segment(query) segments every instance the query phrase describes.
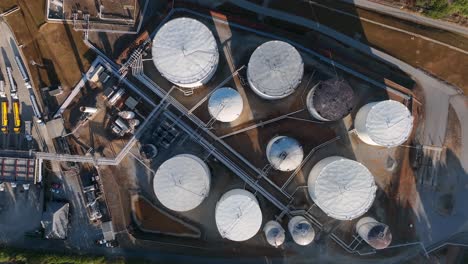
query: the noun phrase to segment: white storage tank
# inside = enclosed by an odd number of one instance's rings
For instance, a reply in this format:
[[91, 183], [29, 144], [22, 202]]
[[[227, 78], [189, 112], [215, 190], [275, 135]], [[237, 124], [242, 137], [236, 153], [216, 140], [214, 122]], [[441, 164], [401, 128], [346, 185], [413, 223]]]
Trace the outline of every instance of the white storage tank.
[[354, 124], [358, 137], [367, 144], [380, 146], [393, 147], [398, 146], [405, 142], [411, 133], [413, 125], [413, 118], [407, 107], [399, 102], [392, 100], [385, 100], [387, 101], [375, 102], [364, 105], [357, 113]]
[[270, 245], [274, 247], [278, 247], [282, 245], [284, 243], [285, 239], [285, 231], [283, 228], [277, 221], [271, 220], [266, 223], [263, 229], [267, 241]]
[[303, 159], [304, 154], [302, 147], [297, 140], [293, 138], [285, 136], [277, 136], [270, 140], [267, 146], [266, 151], [267, 158], [272, 167], [277, 170], [284, 171], [290, 171], [294, 170], [299, 167]]
[[299, 245], [304, 246], [308, 245], [314, 240], [315, 236], [315, 232], [310, 222], [307, 220], [302, 216], [296, 216], [292, 218], [291, 218], [288, 224], [288, 228], [291, 235], [294, 241]]
[[209, 195], [211, 176], [208, 166], [199, 158], [190, 154], [182, 154], [173, 157], [163, 163], [158, 169], [155, 174], [153, 182], [154, 192], [157, 198], [163, 206], [171, 210], [181, 212], [192, 210], [202, 203], [202, 201]]
[[212, 93], [209, 99], [208, 104], [208, 109], [211, 116], [217, 120], [221, 122], [231, 122], [237, 119], [241, 115], [243, 108], [243, 100], [241, 96], [238, 91], [228, 87], [224, 87], [218, 89]]
[[297, 50], [291, 45], [285, 42], [279, 41], [270, 41], [258, 46], [251, 56], [248, 65], [247, 74], [248, 82], [253, 91], [261, 97], [265, 99], [272, 100], [284, 98], [293, 93], [302, 80], [304, 69], [303, 61], [301, 56]]
[[347, 116], [352, 111], [355, 106], [356, 102], [354, 91], [347, 81], [341, 78], [335, 78], [320, 82], [313, 87], [309, 92], [306, 101], [309, 112], [315, 118], [322, 121], [337, 121]]
[[158, 31], [153, 40], [152, 51], [152, 58], [155, 65], [158, 70], [167, 80], [180, 87], [192, 88], [201, 86], [207, 83], [215, 73], [219, 62], [219, 55], [216, 41], [211, 31], [202, 23], [194, 19], [185, 17], [182, 17], [171, 20], [162, 26]]
[[244, 241], [250, 239], [258, 232], [261, 227], [262, 221], [262, 213], [258, 202], [255, 196], [251, 193], [242, 189], [234, 189], [227, 192], [221, 197], [216, 206], [215, 213], [215, 219], [218, 230], [222, 237], [234, 241]]
[[373, 203], [377, 189], [373, 175], [370, 172], [365, 166], [358, 162], [338, 156], [332, 156], [321, 160], [313, 167], [309, 175], [308, 182], [308, 187], [309, 193], [316, 205], [330, 217], [340, 220], [351, 220], [361, 216], [369, 210]]
[[387, 248], [390, 244], [392, 240], [392, 235], [388, 226], [384, 224], [379, 222], [371, 217], [362, 217], [356, 224], [356, 232], [371, 246], [376, 249], [382, 249]]

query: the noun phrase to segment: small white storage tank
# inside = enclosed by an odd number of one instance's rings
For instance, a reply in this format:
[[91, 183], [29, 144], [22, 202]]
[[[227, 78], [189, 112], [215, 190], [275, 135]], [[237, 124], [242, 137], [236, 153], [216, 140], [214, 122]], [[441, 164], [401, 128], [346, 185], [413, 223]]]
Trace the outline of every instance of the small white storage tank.
[[242, 189], [234, 189], [227, 192], [221, 197], [216, 206], [215, 213], [215, 219], [218, 230], [222, 237], [234, 241], [244, 241], [253, 237], [260, 229], [262, 222], [262, 213], [256, 197], [251, 193]]
[[279, 41], [269, 41], [256, 48], [251, 56], [248, 64], [247, 75], [249, 84], [253, 91], [261, 97], [265, 99], [271, 100], [284, 98], [293, 93], [302, 80], [304, 69], [303, 61], [301, 56], [297, 50], [291, 45], [285, 42]]
[[299, 167], [303, 159], [304, 154], [302, 147], [297, 140], [290, 137], [282, 136], [277, 136], [270, 140], [267, 146], [266, 151], [267, 158], [272, 167], [277, 170], [284, 171], [290, 171], [294, 170]]
[[284, 243], [285, 239], [285, 231], [281, 225], [276, 221], [271, 220], [266, 223], [263, 230], [265, 234], [266, 239], [269, 244], [274, 247], [278, 247], [282, 245]]
[[160, 73], [169, 81], [180, 87], [194, 88], [206, 84], [214, 74], [217, 68], [219, 60], [219, 55], [216, 41], [211, 31], [202, 23], [194, 19], [185, 17], [182, 17], [171, 20], [162, 26], [158, 31], [153, 40], [152, 51], [153, 62]]
[[313, 117], [322, 121], [337, 121], [347, 116], [352, 111], [355, 106], [356, 101], [354, 92], [352, 88], [346, 80], [339, 78], [335, 78], [320, 82], [313, 87], [309, 92], [306, 101], [308, 110]]
[[291, 235], [294, 241], [299, 245], [304, 246], [308, 245], [314, 240], [315, 236], [315, 232], [310, 222], [306, 220], [303, 216], [296, 216], [292, 218], [291, 218], [288, 224], [288, 228]]
[[359, 235], [371, 246], [376, 249], [382, 249], [387, 248], [390, 244], [392, 240], [392, 235], [388, 226], [375, 220], [374, 218], [370, 217], [362, 217], [356, 224], [356, 230]]
[[358, 112], [355, 118], [355, 127], [358, 137], [367, 144], [380, 146], [393, 147], [400, 145], [406, 141], [411, 133], [413, 125], [413, 118], [407, 107], [399, 102], [392, 100], [385, 100], [387, 101], [375, 102], [364, 105]]
[[243, 108], [243, 100], [241, 96], [238, 91], [228, 87], [220, 88], [213, 92], [209, 99], [208, 104], [208, 109], [211, 116], [217, 120], [223, 122], [231, 122], [237, 119], [241, 115]]
[[162, 164], [158, 169], [155, 174], [153, 182], [154, 192], [158, 200], [166, 207], [174, 211], [182, 212], [191, 210], [197, 207], [208, 196], [210, 188], [210, 172], [208, 166], [199, 158], [190, 154], [182, 154], [173, 157]]
[[361, 216], [369, 210], [373, 203], [377, 187], [376, 188], [374, 177], [366, 167], [360, 163], [352, 160], [337, 156], [332, 156], [321, 160], [313, 167], [309, 175], [308, 182], [308, 187], [309, 193], [315, 204], [329, 216], [339, 220], [351, 220]]

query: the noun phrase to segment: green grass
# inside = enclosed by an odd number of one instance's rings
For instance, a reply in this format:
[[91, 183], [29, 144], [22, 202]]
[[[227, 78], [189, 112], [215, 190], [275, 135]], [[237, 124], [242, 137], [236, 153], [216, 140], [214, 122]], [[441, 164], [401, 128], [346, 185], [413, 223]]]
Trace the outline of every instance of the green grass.
[[417, 7], [423, 8], [423, 14], [433, 18], [437, 18], [437, 19], [449, 17], [456, 14], [461, 16], [468, 17], [468, 0], [454, 0], [450, 5], [447, 0], [417, 0], [415, 4], [416, 8]]
[[117, 259], [109, 260], [102, 256], [94, 256], [86, 255], [86, 256], [67, 254], [63, 254], [37, 251], [20, 249], [6, 248], [0, 248], [0, 263], [37, 264], [92, 264], [125, 263], [124, 259]]

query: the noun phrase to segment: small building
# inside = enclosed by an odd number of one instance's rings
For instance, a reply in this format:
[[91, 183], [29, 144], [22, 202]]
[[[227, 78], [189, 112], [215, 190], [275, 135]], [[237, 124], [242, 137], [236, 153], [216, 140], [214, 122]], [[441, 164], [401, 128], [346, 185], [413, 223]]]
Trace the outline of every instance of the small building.
[[53, 139], [56, 138], [66, 135], [66, 131], [64, 125], [64, 121], [62, 118], [58, 118], [47, 122], [46, 125], [48, 136]]
[[220, 88], [213, 92], [209, 99], [208, 104], [208, 109], [211, 116], [215, 119], [221, 122], [232, 122], [238, 118], [241, 114], [243, 109], [243, 100], [241, 96], [238, 91], [228, 87]]
[[207, 83], [215, 73], [218, 65], [219, 58], [219, 54], [216, 41], [212, 33], [209, 28], [199, 21], [192, 18], [184, 17], [180, 17], [169, 21], [160, 28], [153, 39], [152, 52], [153, 61], [156, 67], [163, 77], [172, 83], [178, 86], [188, 88], [193, 88], [201, 86]]
[[291, 218], [288, 224], [288, 228], [291, 235], [295, 243], [299, 245], [304, 246], [308, 245], [314, 240], [315, 236], [315, 231], [312, 226], [310, 222], [302, 216], [296, 216], [292, 218]]
[[413, 125], [413, 118], [407, 107], [401, 103], [393, 100], [388, 100], [384, 101], [370, 103], [363, 106], [356, 115], [354, 123], [357, 134], [360, 139], [367, 144], [372, 145], [390, 147], [395, 147], [401, 145], [407, 140], [411, 133]]
[[352, 111], [355, 106], [356, 102], [355, 94], [352, 88], [347, 81], [341, 78], [333, 78], [316, 84], [309, 92], [306, 101], [309, 112], [315, 118], [322, 121], [337, 121], [347, 116]]
[[179, 212], [183, 212], [191, 210], [199, 206], [208, 195], [210, 190], [211, 175], [208, 167], [204, 161], [194, 155], [186, 154], [182, 154], [173, 157], [163, 163], [156, 172], [153, 181], [154, 193], [163, 206], [171, 210]]
[[291, 44], [281, 41], [274, 41], [267, 42], [257, 47], [251, 56], [248, 64], [247, 73], [248, 82], [251, 88], [256, 94], [265, 99], [270, 100], [282, 99], [293, 93], [300, 83], [301, 83], [304, 71], [304, 66], [302, 58], [298, 51]]
[[234, 189], [225, 193], [216, 204], [215, 215], [216, 225], [221, 236], [232, 241], [239, 241], [237, 242], [248, 240], [257, 234], [261, 227], [262, 221], [262, 213], [258, 202], [255, 196], [251, 193], [242, 189]]
[[266, 155], [269, 162], [274, 169], [282, 171], [290, 171], [294, 170], [299, 167], [302, 162], [304, 154], [302, 147], [297, 140], [290, 137], [282, 136], [275, 136], [268, 144], [266, 150]]
[[370, 171], [362, 164], [352, 160], [337, 156], [332, 156], [321, 160], [314, 166], [309, 174], [308, 181], [308, 189], [310, 196], [316, 205], [329, 216], [335, 219], [342, 220], [351, 220], [359, 217], [366, 213], [372, 205], [375, 198], [377, 187], [376, 187], [374, 178]]
[[44, 230], [44, 237], [47, 239], [65, 239], [67, 238], [69, 219], [69, 203], [49, 202], [46, 206], [46, 210], [42, 216], [41, 225]]

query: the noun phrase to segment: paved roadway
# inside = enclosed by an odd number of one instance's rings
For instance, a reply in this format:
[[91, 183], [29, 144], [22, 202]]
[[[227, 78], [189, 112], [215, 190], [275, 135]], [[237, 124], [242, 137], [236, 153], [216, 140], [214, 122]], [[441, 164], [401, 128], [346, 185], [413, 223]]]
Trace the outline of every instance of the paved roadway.
[[[29, 91], [26, 87], [15, 60], [15, 56], [19, 56], [18, 49], [16, 42], [8, 25], [2, 21], [0, 21], [0, 68], [5, 80], [5, 84], [6, 98], [2, 98], [2, 100], [8, 100], [9, 104], [9, 135], [1, 134], [0, 137], [0, 146], [3, 148], [24, 148], [24, 121], [32, 121], [34, 115], [29, 96]], [[14, 135], [13, 129], [12, 99], [10, 95], [10, 86], [6, 71], [7, 66], [11, 67], [13, 71], [13, 77], [16, 83], [18, 97], [20, 104], [22, 127], [22, 133], [19, 135]]]
[[416, 13], [410, 12], [403, 9], [399, 9], [395, 7], [377, 3], [373, 1], [365, 0], [341, 0], [341, 1], [366, 9], [371, 10], [393, 16], [399, 18], [411, 21], [418, 23], [424, 24], [449, 31], [464, 35], [468, 35], [468, 28], [457, 24], [440, 20], [434, 19], [420, 15]]

